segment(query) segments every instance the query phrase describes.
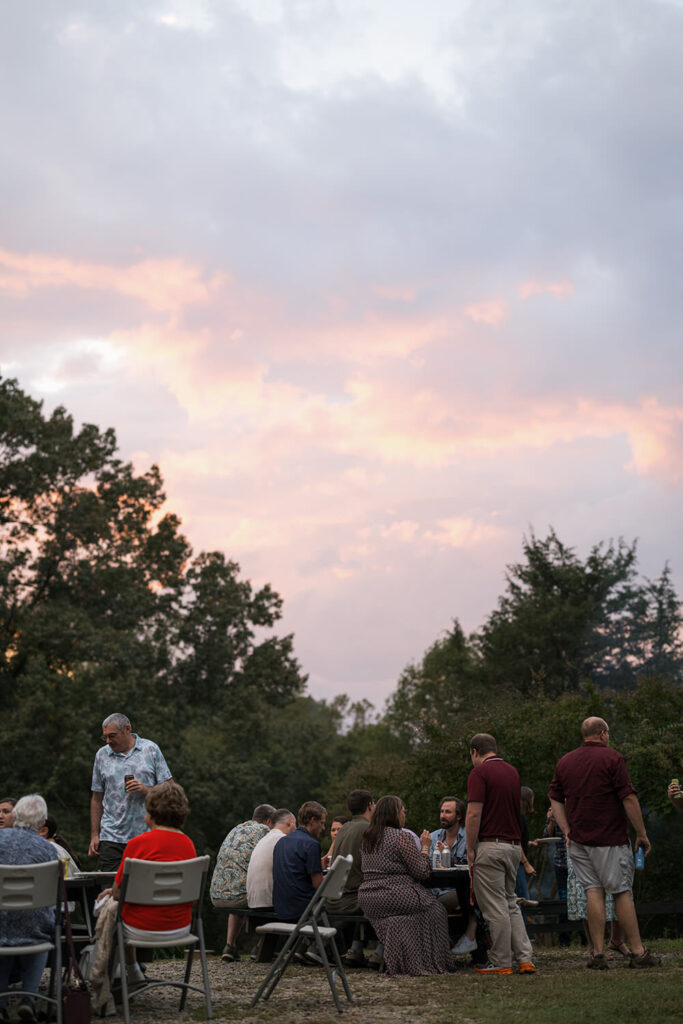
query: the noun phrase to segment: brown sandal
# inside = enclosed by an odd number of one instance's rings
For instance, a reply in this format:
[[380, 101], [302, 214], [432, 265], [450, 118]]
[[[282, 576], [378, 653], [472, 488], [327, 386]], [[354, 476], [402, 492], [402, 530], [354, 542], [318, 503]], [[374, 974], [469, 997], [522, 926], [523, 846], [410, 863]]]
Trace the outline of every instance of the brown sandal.
[[608, 944], [608, 949], [620, 954], [626, 959], [630, 961], [631, 954], [627, 946], [624, 941], [617, 943], [612, 940], [610, 940]]

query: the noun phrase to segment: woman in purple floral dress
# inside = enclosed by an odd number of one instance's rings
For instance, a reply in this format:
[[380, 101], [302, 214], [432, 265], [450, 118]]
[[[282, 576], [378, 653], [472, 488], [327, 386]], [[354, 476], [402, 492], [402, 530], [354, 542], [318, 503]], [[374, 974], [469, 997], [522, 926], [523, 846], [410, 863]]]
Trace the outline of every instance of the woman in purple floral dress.
[[377, 802], [370, 824], [363, 837], [361, 845], [363, 881], [358, 892], [358, 903], [384, 946], [385, 965], [388, 975], [420, 975], [455, 972], [455, 968], [450, 949], [446, 910], [425, 885], [430, 872], [429, 855], [431, 836], [427, 830], [420, 836], [421, 852], [417, 850], [413, 838], [403, 830], [406, 814], [402, 801], [396, 796], [384, 796]]

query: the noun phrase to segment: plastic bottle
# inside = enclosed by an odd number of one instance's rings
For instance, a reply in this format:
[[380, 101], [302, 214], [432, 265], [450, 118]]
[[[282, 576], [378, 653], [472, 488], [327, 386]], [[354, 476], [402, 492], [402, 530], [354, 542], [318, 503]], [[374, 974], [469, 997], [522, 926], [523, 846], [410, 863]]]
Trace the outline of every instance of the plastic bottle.
[[644, 869], [645, 863], [645, 856], [644, 851], [642, 847], [638, 847], [635, 854], [635, 869]]
[[440, 852], [436, 846], [435, 847], [432, 856], [432, 869], [436, 870], [441, 868], [441, 856]]
[[443, 849], [441, 852], [441, 866], [444, 868], [451, 868], [451, 849], [445, 843]]

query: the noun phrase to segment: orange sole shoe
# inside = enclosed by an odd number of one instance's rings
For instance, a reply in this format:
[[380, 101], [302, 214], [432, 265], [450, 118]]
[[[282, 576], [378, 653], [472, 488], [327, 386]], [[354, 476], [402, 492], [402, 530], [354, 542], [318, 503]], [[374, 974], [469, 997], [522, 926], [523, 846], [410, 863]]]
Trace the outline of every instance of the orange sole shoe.
[[524, 962], [519, 965], [519, 974], [536, 973], [535, 965], [531, 962]]
[[499, 967], [489, 963], [486, 964], [475, 966], [476, 973], [486, 975], [512, 975], [513, 971], [511, 967]]

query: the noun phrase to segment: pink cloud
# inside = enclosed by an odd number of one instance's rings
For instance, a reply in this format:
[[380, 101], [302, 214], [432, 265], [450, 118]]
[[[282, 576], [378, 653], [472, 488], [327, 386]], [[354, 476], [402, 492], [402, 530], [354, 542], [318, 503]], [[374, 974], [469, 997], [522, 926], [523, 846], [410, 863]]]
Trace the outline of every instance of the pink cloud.
[[563, 298], [568, 295], [573, 295], [575, 291], [573, 283], [567, 279], [553, 282], [545, 282], [535, 279], [530, 279], [523, 283], [519, 288], [519, 294], [521, 298], [525, 300], [535, 295], [546, 294], [550, 294], [558, 298]]
[[507, 318], [509, 314], [508, 308], [506, 302], [501, 299], [497, 299], [470, 304], [465, 307], [465, 313], [473, 322], [482, 323], [495, 328], [500, 327]]
[[156, 312], [174, 313], [188, 305], [205, 302], [216, 288], [224, 286], [227, 280], [224, 275], [216, 275], [208, 280], [203, 280], [200, 268], [179, 259], [145, 260], [124, 268], [109, 264], [78, 262], [66, 258], [37, 253], [21, 254], [0, 249], [0, 267], [5, 271], [0, 276], [0, 291], [22, 299], [37, 289], [77, 287], [82, 289], [111, 292], [138, 299]]

